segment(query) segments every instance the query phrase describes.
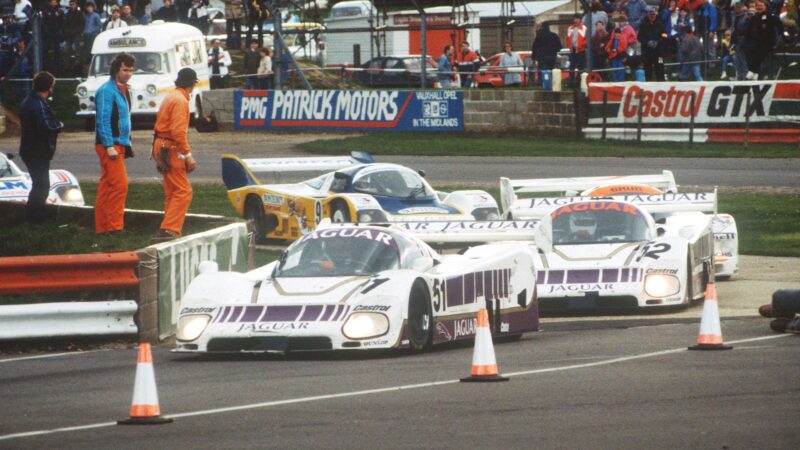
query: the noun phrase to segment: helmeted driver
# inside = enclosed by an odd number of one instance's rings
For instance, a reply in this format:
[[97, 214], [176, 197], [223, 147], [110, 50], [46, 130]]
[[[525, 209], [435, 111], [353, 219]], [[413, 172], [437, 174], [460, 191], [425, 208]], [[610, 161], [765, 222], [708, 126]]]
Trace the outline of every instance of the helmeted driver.
[[346, 239], [340, 238], [330, 238], [322, 240], [321, 244], [322, 256], [320, 264], [320, 268], [325, 271], [330, 271], [336, 269], [337, 264], [350, 258], [349, 252], [353, 250], [348, 250], [348, 243]]
[[576, 212], [571, 214], [569, 218], [569, 223], [571, 235], [575, 238], [581, 240], [589, 240], [595, 237], [597, 226], [596, 218], [592, 212], [585, 211], [583, 212]]

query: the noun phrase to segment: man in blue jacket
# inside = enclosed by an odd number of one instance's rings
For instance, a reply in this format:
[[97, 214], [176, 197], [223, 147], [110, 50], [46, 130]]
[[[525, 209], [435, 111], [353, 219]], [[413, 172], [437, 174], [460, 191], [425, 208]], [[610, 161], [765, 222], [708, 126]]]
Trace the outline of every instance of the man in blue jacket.
[[114, 234], [121, 232], [124, 227], [124, 210], [128, 187], [127, 174], [124, 159], [133, 156], [131, 145], [130, 92], [127, 84], [134, 72], [135, 59], [133, 55], [124, 52], [115, 56], [110, 65], [110, 79], [96, 91], [96, 130], [95, 149], [101, 164], [101, 175], [98, 186], [95, 204], [95, 233]]
[[33, 78], [33, 89], [20, 104], [19, 115], [21, 126], [21, 137], [19, 153], [29, 172], [32, 184], [26, 207], [26, 220], [30, 223], [40, 223], [45, 221], [47, 217], [45, 206], [50, 189], [49, 166], [56, 150], [56, 142], [58, 134], [63, 129], [63, 124], [55, 119], [46, 99], [54, 93], [55, 79], [52, 74], [42, 70]]

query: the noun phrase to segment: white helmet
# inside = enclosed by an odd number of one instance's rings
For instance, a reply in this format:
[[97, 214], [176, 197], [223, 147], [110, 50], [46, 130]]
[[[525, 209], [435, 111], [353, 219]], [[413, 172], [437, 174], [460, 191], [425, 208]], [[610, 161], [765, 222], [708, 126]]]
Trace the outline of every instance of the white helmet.
[[569, 220], [570, 232], [582, 239], [587, 239], [592, 237], [595, 235], [597, 224], [594, 214], [590, 212], [582, 211], [584, 212], [575, 212], [570, 215]]

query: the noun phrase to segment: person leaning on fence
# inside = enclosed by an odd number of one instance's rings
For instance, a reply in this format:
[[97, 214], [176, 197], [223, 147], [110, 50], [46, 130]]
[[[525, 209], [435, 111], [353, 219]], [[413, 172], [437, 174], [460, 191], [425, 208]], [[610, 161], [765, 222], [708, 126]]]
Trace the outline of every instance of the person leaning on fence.
[[681, 81], [687, 81], [690, 70], [694, 76], [696, 81], [703, 81], [700, 69], [700, 64], [703, 59], [703, 49], [699, 39], [694, 33], [694, 30], [683, 24], [684, 31], [680, 46], [680, 51], [682, 56], [680, 78]]
[[261, 56], [259, 50], [259, 42], [256, 40], [250, 40], [248, 49], [245, 51], [243, 64], [246, 77], [245, 80], [245, 89], [258, 89], [259, 81], [257, 74], [261, 59]]
[[613, 18], [616, 25], [610, 35], [605, 49], [612, 69], [612, 81], [619, 82], [625, 80], [625, 71], [624, 67], [628, 57], [628, 49], [637, 39], [636, 33], [633, 29], [627, 22], [627, 17], [623, 14], [615, 13]]
[[503, 76], [504, 86], [509, 87], [521, 87], [521, 72], [523, 63], [519, 55], [513, 51], [512, 43], [509, 41], [504, 42], [504, 51], [500, 57], [499, 66], [510, 68], [514, 71], [507, 71]]
[[274, 74], [270, 49], [265, 47], [260, 49], [260, 63], [257, 71], [259, 79], [259, 88], [267, 90], [272, 88]]
[[[562, 48], [562, 44], [558, 35], [550, 30], [548, 23], [542, 23], [539, 27], [532, 45], [531, 58], [535, 60], [539, 74], [539, 81], [537, 84], [541, 84], [541, 72], [545, 70], [551, 70], [555, 68], [558, 51]], [[534, 85], [529, 80], [529, 85]]]
[[748, 71], [746, 79], [751, 80], [758, 80], [761, 73], [762, 78], [766, 78], [768, 74], [768, 70], [762, 70], [762, 64], [771, 57], [780, 31], [782, 31], [782, 24], [775, 14], [771, 13], [767, 8], [766, 3], [762, 0], [756, 1], [756, 13], [751, 18], [748, 24], [747, 34], [748, 38], [752, 43], [750, 50], [746, 57], [748, 65]]
[[47, 219], [47, 213], [45, 207], [50, 189], [49, 165], [55, 153], [58, 133], [63, 129], [63, 124], [55, 118], [46, 100], [54, 93], [55, 79], [50, 73], [42, 71], [36, 74], [33, 80], [33, 89], [22, 102], [19, 109], [19, 116], [21, 127], [21, 136], [19, 153], [29, 172], [32, 184], [26, 207], [26, 220], [30, 223], [41, 223]]
[[225, 88], [225, 82], [232, 60], [228, 51], [220, 47], [220, 43], [218, 39], [211, 40], [211, 48], [208, 52], [208, 63], [210, 75], [210, 87], [212, 90]]
[[748, 28], [750, 19], [754, 16], [756, 10], [752, 9], [752, 14], [744, 2], [736, 2], [734, 9], [733, 29], [731, 39], [731, 48], [734, 52], [734, 62], [736, 69], [736, 80], [741, 81], [746, 80], [748, 70], [747, 55], [750, 51], [752, 44], [748, 35]]
[[452, 45], [446, 45], [443, 50], [443, 54], [439, 58], [437, 64], [437, 77], [442, 89], [453, 87], [456, 76], [453, 70], [451, 59], [452, 58], [454, 49]]
[[175, 83], [176, 89], [169, 93], [162, 102], [159, 108], [156, 119], [152, 152], [158, 170], [163, 176], [165, 200], [164, 218], [156, 235], [156, 239], [170, 239], [181, 236], [184, 221], [192, 200], [192, 188], [187, 175], [195, 170], [196, 166], [187, 137], [190, 114], [189, 100], [191, 92], [198, 80], [196, 72], [190, 68], [184, 68], [179, 71]]
[[646, 17], [640, 25], [638, 33], [638, 40], [641, 44], [642, 54], [642, 63], [647, 81], [665, 81], [664, 68], [664, 52], [666, 45], [666, 38], [665, 25], [658, 17], [656, 9], [652, 6], [648, 6], [646, 11], [647, 13]]
[[581, 21], [581, 15], [576, 13], [573, 17], [573, 22], [568, 29], [567, 34], [567, 44], [570, 50], [569, 61], [570, 65], [569, 69], [571, 78], [573, 85], [577, 85], [580, 78], [578, 74], [585, 71], [586, 67], [587, 30]]
[[597, 21], [595, 27], [591, 42], [593, 56], [592, 61], [593, 65], [592, 70], [601, 70], [606, 68], [607, 58], [607, 54], [605, 49], [609, 36], [609, 35], [601, 21]]
[[471, 87], [475, 75], [474, 72], [477, 72], [480, 62], [478, 54], [470, 49], [470, 44], [466, 41], [461, 42], [461, 49], [457, 56], [458, 63], [457, 66], [461, 81], [461, 86], [465, 88]]
[[124, 230], [124, 210], [128, 187], [128, 180], [124, 158], [133, 157], [131, 145], [131, 122], [130, 113], [131, 95], [128, 83], [133, 73], [136, 61], [133, 55], [123, 52], [115, 56], [110, 65], [110, 78], [98, 88], [96, 95], [96, 128], [95, 149], [100, 162], [101, 172], [95, 203], [95, 231], [99, 234], [114, 234]]

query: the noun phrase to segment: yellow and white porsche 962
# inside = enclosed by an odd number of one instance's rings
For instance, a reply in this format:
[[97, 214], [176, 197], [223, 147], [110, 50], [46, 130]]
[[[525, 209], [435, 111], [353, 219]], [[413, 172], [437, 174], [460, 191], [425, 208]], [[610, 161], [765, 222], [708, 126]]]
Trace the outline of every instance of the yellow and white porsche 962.
[[[544, 195], [551, 197], [555, 194], [574, 200], [579, 197], [586, 198], [612, 198], [641, 205], [652, 212], [657, 223], [662, 223], [670, 217], [686, 214], [685, 206], [692, 199], [701, 200], [707, 197], [710, 201], [696, 201], [694, 209], [690, 206], [690, 211], [705, 213], [710, 217], [714, 239], [714, 270], [716, 279], [726, 279], [738, 273], [738, 233], [735, 219], [731, 215], [717, 212], [716, 194], [706, 193], [680, 193], [672, 171], [665, 170], [658, 174], [636, 175], [512, 180], [507, 178], [501, 178], [501, 201], [505, 218], [522, 219], [538, 218], [542, 207], [563, 205], [568, 201], [551, 198], [538, 199], [530, 198], [518, 198], [522, 195], [530, 197]], [[653, 211], [653, 205], [661, 205], [657, 211]], [[678, 204], [683, 206], [670, 207], [669, 204]]]
[[[323, 219], [328, 218], [337, 223], [364, 223], [416, 221], [466, 221], [499, 219], [499, 209], [493, 197], [485, 191], [466, 190], [447, 193], [435, 191], [423, 178], [424, 174], [397, 164], [376, 163], [368, 153], [354, 152], [351, 157], [322, 157], [242, 159], [232, 155], [222, 156], [222, 175], [231, 203], [238, 214], [254, 222], [258, 242], [263, 242], [269, 239], [295, 240], [312, 231]], [[254, 174], [259, 173], [272, 173], [281, 176], [290, 173], [332, 171], [298, 183], [274, 184], [262, 184]]]
[[[408, 223], [376, 225], [360, 224], [332, 224], [326, 219], [319, 227], [291, 244], [278, 260], [248, 273], [220, 272], [212, 261], [200, 263], [200, 273], [189, 285], [181, 301], [176, 334], [176, 352], [272, 352], [390, 349], [423, 350], [434, 344], [473, 338], [476, 333], [476, 313], [481, 307], [488, 310], [492, 332], [498, 336], [515, 337], [538, 328], [535, 255], [528, 244], [514, 239], [530, 242], [532, 228], [509, 221], [471, 222], [472, 226], [458, 226], [469, 222], [439, 222], [404, 228]], [[482, 244], [469, 246], [460, 254], [439, 254], [428, 242], [465, 242]]]

